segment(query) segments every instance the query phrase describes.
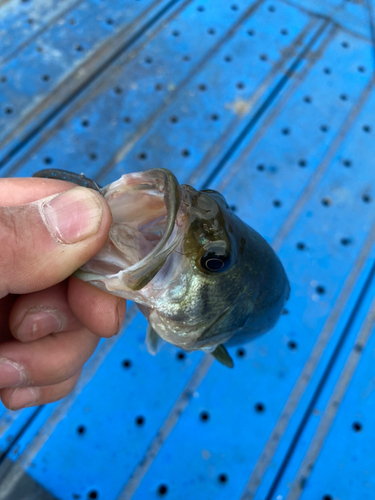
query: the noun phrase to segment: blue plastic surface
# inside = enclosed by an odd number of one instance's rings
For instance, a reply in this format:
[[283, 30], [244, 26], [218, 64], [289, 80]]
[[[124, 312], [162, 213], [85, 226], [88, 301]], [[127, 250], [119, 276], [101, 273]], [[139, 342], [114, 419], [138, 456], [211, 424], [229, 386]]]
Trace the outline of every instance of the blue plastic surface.
[[[374, 262], [375, 255], [374, 172], [374, 56], [370, 25], [372, 2], [249, 1], [106, 1], [22, 2], [11, 0], [0, 6], [0, 37], [9, 24], [8, 41], [0, 55], [0, 161], [2, 176], [28, 176], [47, 166], [83, 172], [104, 186], [124, 173], [154, 167], [170, 168], [181, 182], [220, 190], [239, 215], [274, 246], [284, 264], [292, 286], [291, 297], [275, 329], [250, 344], [230, 350], [236, 366], [231, 371], [201, 353], [183, 355], [174, 347], [166, 344], [156, 357], [149, 356], [144, 342], [146, 322], [131, 306], [121, 336], [101, 343], [73, 393], [61, 402], [11, 414], [0, 405], [0, 464], [7, 457], [59, 499], [172, 499], [341, 500], [374, 497], [375, 486], [372, 423], [374, 404], [372, 395]], [[11, 472], [2, 478], [4, 488], [12, 484]]]

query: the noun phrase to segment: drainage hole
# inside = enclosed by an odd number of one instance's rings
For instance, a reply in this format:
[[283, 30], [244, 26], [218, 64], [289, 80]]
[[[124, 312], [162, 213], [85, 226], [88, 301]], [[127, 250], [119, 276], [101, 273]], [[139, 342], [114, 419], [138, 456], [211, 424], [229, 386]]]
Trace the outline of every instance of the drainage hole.
[[168, 491], [168, 487], [165, 485], [163, 484], [159, 486], [157, 492], [158, 490], [158, 495], [161, 496], [162, 496], [166, 495]]
[[349, 246], [352, 242], [352, 240], [350, 238], [344, 237], [342, 239], [341, 237], [340, 243], [344, 246]]
[[209, 413], [206, 411], [202, 411], [200, 414], [200, 420], [203, 421], [208, 421], [210, 417]]
[[261, 413], [265, 411], [265, 407], [263, 403], [260, 402], [255, 404], [254, 408], [256, 412]]
[[352, 425], [352, 427], [355, 432], [359, 432], [362, 431], [363, 428], [361, 423], [357, 422], [354, 422]]
[[365, 203], [369, 203], [371, 202], [371, 198], [370, 195], [366, 194], [364, 194], [363, 196], [362, 194], [362, 199]]
[[218, 481], [223, 484], [227, 483], [228, 482], [228, 478], [227, 474], [224, 473], [220, 473], [218, 477]]
[[296, 350], [297, 348], [297, 343], [295, 341], [291, 340], [289, 340], [288, 343], [288, 347], [292, 350]]
[[135, 422], [137, 426], [143, 426], [145, 422], [145, 418], [142, 416], [138, 416], [137, 418], [136, 416]]

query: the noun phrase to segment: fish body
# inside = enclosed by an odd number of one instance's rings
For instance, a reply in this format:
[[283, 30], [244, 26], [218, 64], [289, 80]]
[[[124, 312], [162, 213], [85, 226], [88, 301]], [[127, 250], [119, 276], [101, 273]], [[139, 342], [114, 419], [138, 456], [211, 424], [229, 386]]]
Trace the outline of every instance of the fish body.
[[[289, 282], [280, 260], [267, 242], [232, 211], [222, 195], [212, 190], [197, 190], [188, 185], [179, 185], [173, 174], [165, 169], [154, 169], [143, 172], [127, 174], [104, 188], [97, 187], [111, 208], [113, 221], [108, 240], [98, 254], [76, 272], [76, 276], [106, 291], [134, 301], [150, 323], [146, 341], [150, 351], [156, 351], [159, 337], [188, 352], [199, 350], [213, 353], [222, 363], [233, 366], [224, 346], [242, 344], [272, 328], [276, 322], [289, 295]], [[52, 177], [41, 172], [35, 175]], [[59, 176], [54, 169], [53, 178]]]

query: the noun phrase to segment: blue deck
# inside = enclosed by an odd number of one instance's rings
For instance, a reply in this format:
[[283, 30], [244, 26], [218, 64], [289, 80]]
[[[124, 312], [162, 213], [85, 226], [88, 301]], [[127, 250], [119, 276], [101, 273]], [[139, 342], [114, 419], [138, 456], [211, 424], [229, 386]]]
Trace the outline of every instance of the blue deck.
[[149, 356], [144, 342], [146, 322], [133, 305], [129, 307], [122, 335], [101, 342], [72, 394], [58, 403], [11, 413], [0, 404], [0, 500], [144, 499], [199, 500], [374, 500], [375, 492], [374, 380], [375, 326], [375, 139], [374, 0], [232, 0], [73, 0], [0, 0], [0, 163], [2, 176], [28, 176], [47, 166], [83, 172], [104, 186], [124, 173], [155, 167], [171, 168], [180, 182], [220, 190], [240, 216], [272, 243], [285, 266], [293, 290], [285, 311], [273, 331], [240, 348], [230, 349], [236, 365], [231, 371], [198, 352], [181, 358], [176, 347], [167, 344], [156, 357]]

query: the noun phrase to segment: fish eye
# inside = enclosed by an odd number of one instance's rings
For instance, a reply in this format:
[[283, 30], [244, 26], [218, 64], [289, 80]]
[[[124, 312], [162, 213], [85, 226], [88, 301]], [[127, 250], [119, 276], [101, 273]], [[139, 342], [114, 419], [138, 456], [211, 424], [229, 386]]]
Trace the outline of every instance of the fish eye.
[[217, 241], [211, 243], [199, 257], [199, 263], [202, 270], [207, 271], [211, 273], [217, 273], [225, 271], [229, 267], [230, 263], [230, 254], [224, 241]]
[[201, 267], [207, 271], [216, 273], [221, 272], [228, 268], [230, 261], [229, 256], [225, 255], [219, 255], [214, 252], [209, 251], [202, 256], [200, 260]]

